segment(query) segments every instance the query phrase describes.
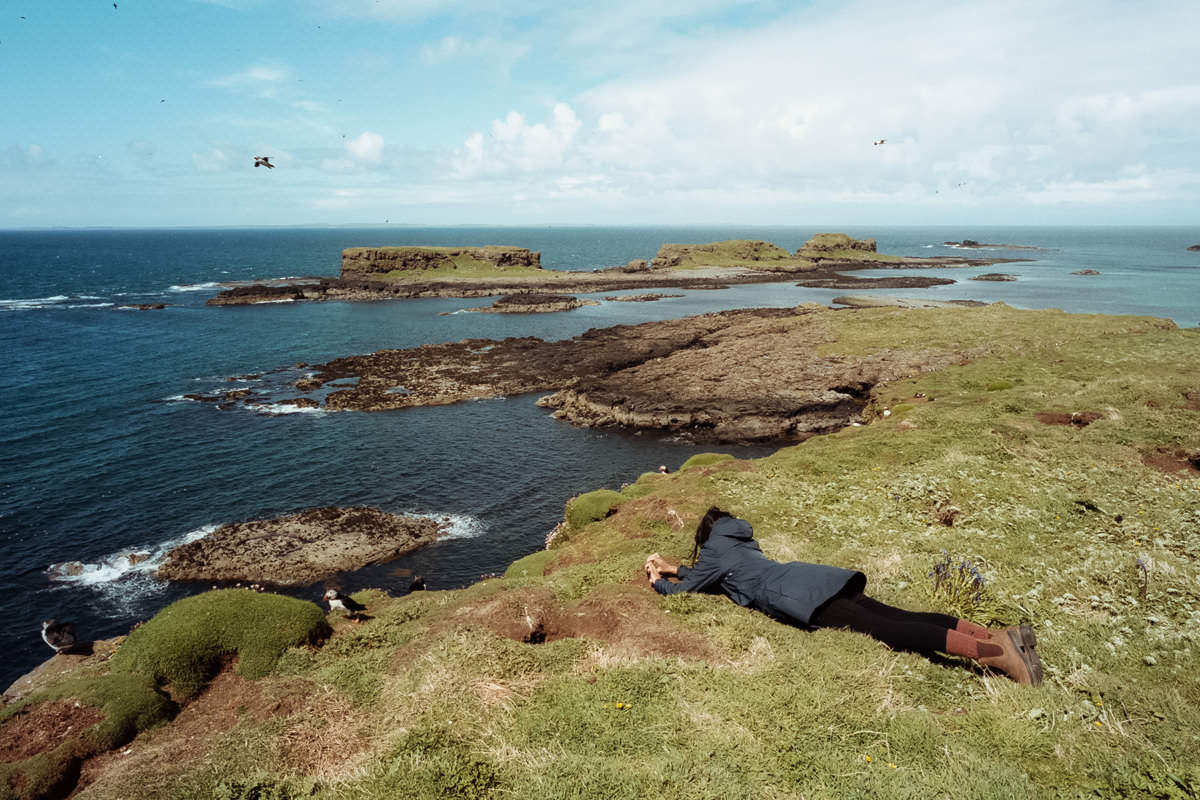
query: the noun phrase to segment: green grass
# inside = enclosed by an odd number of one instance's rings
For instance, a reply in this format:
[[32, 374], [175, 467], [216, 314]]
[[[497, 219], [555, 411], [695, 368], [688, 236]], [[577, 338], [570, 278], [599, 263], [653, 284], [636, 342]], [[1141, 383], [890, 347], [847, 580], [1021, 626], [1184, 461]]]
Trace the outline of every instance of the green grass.
[[256, 678], [268, 674], [284, 650], [295, 645], [314, 642], [328, 635], [329, 629], [321, 609], [312, 603], [278, 595], [233, 589], [212, 591], [175, 602], [133, 632], [112, 659], [113, 672], [140, 675], [169, 686], [173, 697], [186, 701], [199, 693], [220, 669], [225, 659], [236, 657], [236, 670], [245, 677]]
[[[1200, 676], [1200, 481], [1194, 473], [1161, 473], [1142, 462], [1147, 451], [1200, 448], [1200, 417], [1183, 396], [1200, 388], [1200, 333], [1145, 318], [1089, 316], [990, 308], [829, 312], [830, 355], [882, 348], [953, 348], [964, 354], [958, 365], [874, 389], [869, 425], [809, 440], [753, 462], [704, 453], [670, 476], [645, 475], [619, 493], [602, 490], [577, 507], [570, 537], [515, 562], [501, 580], [398, 598], [372, 592], [367, 623], [341, 626], [323, 649], [291, 647], [257, 685], [265, 693], [300, 684], [309, 705], [277, 720], [248, 722], [205, 750], [200, 763], [174, 786], [177, 797], [383, 798], [396, 796], [686, 798], [1184, 798], [1200, 792]], [[844, 631], [799, 631], [712, 595], [658, 597], [639, 578], [645, 553], [686, 557], [697, 517], [714, 503], [750, 520], [768, 557], [841, 564], [866, 571], [870, 595], [910, 609], [948, 611], [959, 600], [934, 590], [928, 574], [944, 551], [977, 566], [986, 582], [986, 599], [971, 610], [980, 621], [1001, 625], [1029, 621], [1037, 628], [1047, 683], [1035, 689], [974, 672], [953, 658], [929, 660]], [[502, 632], [531, 614], [591, 624], [596, 635], [529, 644]], [[313, 768], [294, 745], [329, 732], [346, 751], [343, 764]], [[129, 771], [88, 788], [91, 798], [130, 796], [143, 779]], [[1087, 427], [1042, 424], [1040, 412], [1100, 411]], [[938, 512], [951, 504], [960, 511], [947, 526]]]

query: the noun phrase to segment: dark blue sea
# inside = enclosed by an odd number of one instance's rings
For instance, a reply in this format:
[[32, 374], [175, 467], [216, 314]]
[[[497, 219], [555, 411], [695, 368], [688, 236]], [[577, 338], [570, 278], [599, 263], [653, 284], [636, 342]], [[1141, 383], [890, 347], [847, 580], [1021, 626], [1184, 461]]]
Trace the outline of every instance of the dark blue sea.
[[[0, 610], [1, 688], [52, 654], [39, 637], [41, 619], [74, 620], [83, 639], [117, 636], [181, 596], [209, 587], [159, 582], [153, 570], [168, 548], [229, 522], [281, 515], [323, 505], [359, 505], [451, 518], [453, 534], [435, 545], [398, 561], [339, 577], [346, 591], [374, 585], [399, 594], [419, 572], [432, 590], [463, 585], [539, 548], [573, 494], [603, 487], [615, 488], [664, 463], [674, 468], [696, 452], [717, 449], [746, 457], [768, 454], [772, 447], [701, 447], [682, 440], [573, 428], [534, 406], [535, 395], [385, 413], [330, 413], [277, 406], [221, 410], [183, 395], [252, 385], [245, 376], [356, 353], [474, 337], [534, 336], [566, 339], [590, 328], [678, 317], [721, 309], [830, 301], [844, 291], [801, 289], [786, 283], [694, 292], [653, 303], [605, 303], [567, 313], [539, 315], [442, 314], [479, 303], [479, 299], [206, 307], [221, 281], [338, 274], [341, 249], [349, 246], [507, 244], [540, 250], [547, 269], [586, 270], [653, 256], [661, 243], [756, 237], [794, 250], [816, 232], [830, 229], [878, 239], [880, 252], [923, 257], [955, 252], [941, 242], [965, 239], [1036, 246], [1041, 250], [973, 252], [1035, 259], [999, 267], [936, 272], [960, 281], [952, 286], [893, 294], [1006, 302], [1016, 307], [1169, 317], [1185, 328], [1200, 323], [1200, 254], [1185, 250], [1200, 241], [1200, 228], [690, 228], [380, 228], [0, 231], [0, 391], [5, 415], [0, 433]], [[969, 282], [970, 275], [999, 270], [1021, 276], [1012, 283]], [[162, 311], [121, 310], [132, 303], [168, 303]], [[293, 593], [316, 601], [323, 587], [314, 584]], [[1086, 267], [1102, 273], [1088, 278], [1070, 274]]]

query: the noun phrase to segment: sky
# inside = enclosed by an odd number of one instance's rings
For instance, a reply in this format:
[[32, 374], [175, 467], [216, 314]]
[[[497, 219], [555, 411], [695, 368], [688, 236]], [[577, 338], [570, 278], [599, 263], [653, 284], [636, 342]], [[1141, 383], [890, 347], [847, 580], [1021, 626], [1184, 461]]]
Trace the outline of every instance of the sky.
[[[638, 0], [574, 3], [557, 0], [116, 0], [0, 0], [0, 228], [354, 224], [481, 225], [661, 224], [842, 225], [1195, 225], [1200, 218], [1200, 57], [1196, 57], [1200, 2], [1053, 0], [995, 2]], [[258, 155], [268, 156], [275, 169], [253, 167]]]

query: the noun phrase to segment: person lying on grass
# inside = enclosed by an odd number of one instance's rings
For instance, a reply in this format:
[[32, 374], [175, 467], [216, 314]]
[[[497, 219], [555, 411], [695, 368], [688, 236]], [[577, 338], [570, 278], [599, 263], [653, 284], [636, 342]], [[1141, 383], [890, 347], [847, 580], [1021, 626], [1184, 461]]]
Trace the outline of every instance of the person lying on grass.
[[723, 593], [739, 605], [760, 610], [773, 618], [794, 625], [817, 628], [842, 628], [867, 634], [894, 649], [928, 654], [937, 651], [962, 656], [1004, 673], [1019, 683], [1036, 686], [1042, 684], [1042, 668], [1032, 627], [1023, 624], [996, 631], [950, 615], [909, 611], [884, 604], [865, 595], [866, 576], [860, 572], [839, 567], [800, 562], [780, 563], [764, 557], [750, 524], [714, 506], [707, 511], [696, 529], [691, 567], [670, 565], [657, 552], [649, 556], [644, 567], [653, 589], [665, 595], [687, 592]]

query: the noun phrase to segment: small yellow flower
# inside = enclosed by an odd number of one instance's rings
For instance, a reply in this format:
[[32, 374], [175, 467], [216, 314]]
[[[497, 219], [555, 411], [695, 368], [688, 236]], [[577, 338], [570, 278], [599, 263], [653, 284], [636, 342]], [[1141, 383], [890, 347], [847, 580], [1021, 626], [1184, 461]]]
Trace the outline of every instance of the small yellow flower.
[[1102, 727], [1102, 722], [1098, 720], [1094, 722], [1094, 725], [1097, 727]]
[[892, 762], [888, 762], [888, 767], [894, 769], [898, 768], [896, 764]]
[[868, 755], [864, 755], [864, 759], [867, 763], [871, 763], [872, 762], [872, 758]]

